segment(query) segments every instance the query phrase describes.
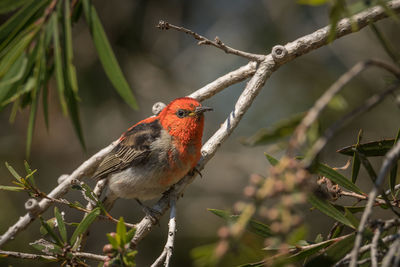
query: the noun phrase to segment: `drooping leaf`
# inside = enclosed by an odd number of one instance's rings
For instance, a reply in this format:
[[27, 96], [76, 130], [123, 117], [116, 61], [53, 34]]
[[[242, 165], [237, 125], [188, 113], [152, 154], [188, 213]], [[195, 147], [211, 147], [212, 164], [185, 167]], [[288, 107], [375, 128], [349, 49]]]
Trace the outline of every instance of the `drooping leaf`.
[[[395, 195], [395, 190], [394, 190], [396, 183], [397, 174], [398, 166], [397, 161], [392, 168], [392, 170], [390, 172], [389, 184], [391, 191], [392, 195]], [[400, 129], [399, 129], [396, 136], [394, 143], [395, 144], [397, 143], [400, 137]]]
[[65, 0], [64, 3], [64, 29], [63, 34], [64, 32], [65, 52], [65, 59], [68, 82], [72, 90], [75, 94], [78, 92], [78, 87], [76, 75], [76, 71], [72, 61], [73, 61], [73, 51], [72, 42], [71, 25], [70, 2], [69, 0]]
[[34, 90], [33, 93], [33, 97], [30, 109], [29, 119], [28, 124], [26, 142], [26, 158], [29, 158], [30, 154], [32, 141], [34, 128], [36, 116], [38, 101], [38, 94], [37, 90]]
[[243, 144], [251, 146], [268, 144], [272, 142], [276, 142], [276, 141], [292, 134], [295, 129], [304, 117], [304, 113], [300, 113], [294, 115], [287, 119], [282, 120], [270, 127], [265, 129], [261, 129], [252, 136], [241, 141]]
[[[394, 139], [389, 139], [387, 140], [375, 141], [362, 144], [361, 143], [358, 147], [358, 151], [362, 152], [366, 157], [370, 157], [383, 156], [392, 148], [394, 143]], [[345, 155], [352, 156], [353, 156], [354, 150], [356, 145], [351, 145], [353, 146], [348, 146], [338, 150], [337, 152]]]
[[355, 226], [339, 211], [331, 204], [327, 201], [319, 198], [312, 194], [309, 194], [308, 198], [308, 202], [313, 206], [325, 214], [334, 219], [352, 228], [355, 228]]
[[62, 64], [61, 50], [60, 46], [57, 16], [56, 12], [52, 16], [51, 21], [52, 29], [53, 33], [54, 59], [57, 88], [60, 102], [64, 115], [68, 114], [67, 110], [67, 106], [65, 98], [65, 84], [63, 75]]
[[54, 212], [57, 222], [57, 224], [59, 231], [61, 237], [64, 243], [68, 242], [67, 241], [67, 232], [65, 224], [60, 212], [59, 211], [57, 207], [55, 207]]
[[133, 109], [137, 109], [138, 107], [136, 100], [122, 72], [114, 54], [111, 47], [99, 18], [95, 9], [91, 1], [89, 0], [83, 0], [82, 3], [85, 14], [86, 20], [89, 26], [92, 35], [93, 41], [106, 74], [117, 91], [120, 95]]
[[97, 217], [100, 213], [100, 207], [99, 209], [98, 207], [94, 209], [89, 213], [87, 215], [79, 224], [72, 235], [70, 242], [71, 244], [75, 244], [76, 241], [78, 237], [79, 236], [84, 233]]
[[25, 4], [26, 4], [32, 1], [33, 0], [3, 0], [1, 1], [0, 2], [0, 14], [8, 13], [9, 12], [13, 11], [18, 8]]
[[20, 80], [22, 78], [27, 66], [27, 62], [28, 60], [25, 54], [21, 54], [21, 55], [14, 63], [10, 68], [9, 70], [0, 81], [0, 102], [2, 106], [6, 105], [3, 102], [8, 93], [12, 86], [14, 84]]

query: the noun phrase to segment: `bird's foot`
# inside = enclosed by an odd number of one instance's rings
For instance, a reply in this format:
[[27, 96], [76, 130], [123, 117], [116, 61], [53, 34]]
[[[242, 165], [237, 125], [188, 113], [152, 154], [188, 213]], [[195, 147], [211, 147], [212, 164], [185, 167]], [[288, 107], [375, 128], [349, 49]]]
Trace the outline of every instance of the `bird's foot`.
[[196, 173], [199, 174], [199, 175], [202, 179], [202, 175], [200, 171], [195, 167], [189, 172], [189, 175], [193, 175], [192, 176], [196, 174]]
[[146, 216], [150, 218], [153, 224], [159, 224], [159, 219], [158, 219], [162, 214], [161, 212], [157, 210], [152, 208], [145, 205], [138, 199], [136, 199], [136, 200], [140, 206], [141, 206], [143, 211], [146, 215]]

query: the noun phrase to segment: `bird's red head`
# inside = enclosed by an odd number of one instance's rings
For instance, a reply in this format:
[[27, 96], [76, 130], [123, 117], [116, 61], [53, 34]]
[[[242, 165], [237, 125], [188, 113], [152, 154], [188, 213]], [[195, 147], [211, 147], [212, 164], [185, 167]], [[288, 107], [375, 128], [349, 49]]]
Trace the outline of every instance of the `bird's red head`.
[[202, 106], [200, 102], [192, 98], [184, 97], [173, 100], [169, 105], [164, 108], [158, 116], [161, 124], [169, 133], [169, 134], [178, 139], [181, 143], [186, 144], [190, 143], [194, 141], [201, 141], [204, 124], [204, 112], [212, 110], [212, 108]]

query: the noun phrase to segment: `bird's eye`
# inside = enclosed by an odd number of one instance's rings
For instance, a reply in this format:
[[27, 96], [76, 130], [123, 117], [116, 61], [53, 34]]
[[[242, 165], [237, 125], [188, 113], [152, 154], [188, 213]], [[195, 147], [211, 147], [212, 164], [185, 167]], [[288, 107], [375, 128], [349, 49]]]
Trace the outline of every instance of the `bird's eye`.
[[186, 110], [180, 109], [176, 112], [176, 115], [180, 118], [184, 118], [187, 114]]

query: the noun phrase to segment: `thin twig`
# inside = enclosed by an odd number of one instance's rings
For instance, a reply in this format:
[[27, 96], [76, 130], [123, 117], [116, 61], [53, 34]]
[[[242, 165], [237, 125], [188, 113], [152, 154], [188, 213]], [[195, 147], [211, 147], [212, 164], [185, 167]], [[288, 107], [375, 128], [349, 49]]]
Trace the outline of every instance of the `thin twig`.
[[392, 147], [386, 155], [373, 188], [369, 194], [368, 198], [368, 202], [364, 211], [358, 228], [354, 246], [351, 253], [351, 258], [350, 267], [355, 267], [357, 261], [359, 250], [361, 246], [363, 235], [367, 221], [371, 213], [375, 198], [376, 198], [381, 188], [382, 184], [393, 165], [400, 157], [400, 141]]
[[308, 112], [299, 125], [296, 129], [292, 137], [289, 142], [289, 146], [287, 152], [288, 156], [293, 156], [294, 150], [301, 146], [306, 140], [306, 132], [310, 127], [316, 120], [324, 109], [335, 95], [339, 93], [340, 90], [354, 78], [369, 67], [372, 66], [380, 67], [390, 72], [394, 75], [400, 80], [400, 70], [393, 66], [382, 61], [378, 60], [369, 60], [360, 62], [353, 66], [350, 70], [345, 73], [333, 84], [327, 89], [321, 97], [317, 100], [312, 108]]
[[156, 27], [162, 30], [174, 29], [180, 32], [183, 32], [193, 37], [197, 40], [199, 41], [197, 45], [210, 45], [220, 49], [224, 51], [225, 53], [232, 54], [246, 58], [252, 61], [262, 62], [265, 58], [265, 55], [255, 54], [242, 51], [233, 48], [226, 45], [217, 37], [216, 36], [214, 41], [213, 41], [191, 30], [184, 28], [185, 27], [176, 26], [165, 21], [162, 20], [161, 19]]
[[[44, 259], [54, 261], [58, 261], [58, 258], [54, 256], [45, 255], [37, 254], [25, 253], [12, 251], [8, 251], [0, 250], [0, 255], [2, 256], [18, 258], [25, 259], [34, 259], [32, 260]], [[107, 256], [100, 255], [89, 253], [81, 252], [77, 252], [71, 251], [72, 254], [76, 257], [84, 258], [99, 261], [105, 261], [107, 258]]]
[[382, 225], [378, 225], [378, 226], [375, 230], [373, 238], [371, 244], [370, 255], [371, 253], [371, 261], [372, 267], [378, 267], [378, 244], [380, 237], [382, 233]]
[[393, 266], [392, 259], [393, 259], [395, 255], [398, 251], [400, 247], [400, 238], [397, 238], [391, 245], [389, 249], [389, 250], [385, 256], [382, 261], [382, 267], [386, 267], [395, 266], [394, 264]]
[[161, 254], [151, 266], [152, 267], [154, 267], [161, 266], [163, 262], [165, 267], [171, 266], [170, 265], [170, 261], [172, 256], [176, 231], [176, 203], [174, 199], [171, 199], [171, 203], [170, 205], [171, 207], [169, 224], [168, 235], [167, 241], [162, 253]]
[[334, 123], [327, 129], [326, 129], [324, 133], [314, 144], [308, 151], [306, 156], [303, 161], [304, 166], [309, 166], [315, 158], [324, 147], [330, 138], [332, 138], [335, 132], [342, 127], [347, 123], [356, 117], [368, 111], [385, 99], [385, 97], [393, 93], [397, 89], [399, 88], [399, 83], [395, 83], [390, 85], [388, 89], [379, 94], [374, 95], [366, 100], [363, 104], [346, 114], [341, 118]]

